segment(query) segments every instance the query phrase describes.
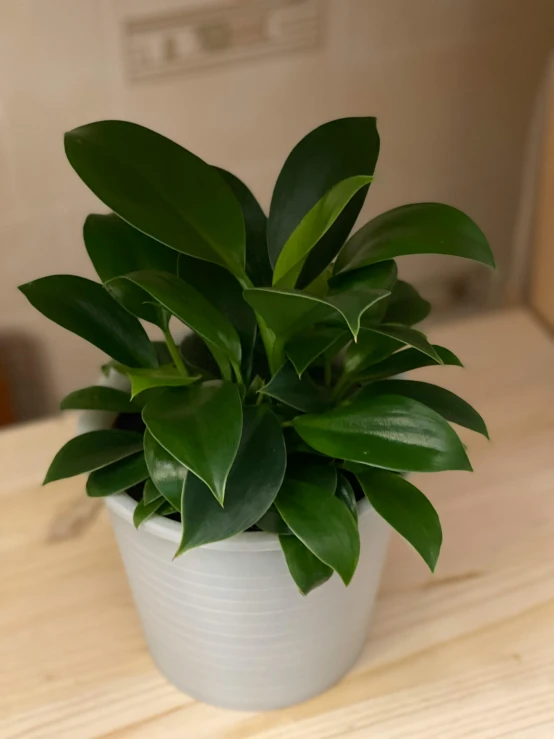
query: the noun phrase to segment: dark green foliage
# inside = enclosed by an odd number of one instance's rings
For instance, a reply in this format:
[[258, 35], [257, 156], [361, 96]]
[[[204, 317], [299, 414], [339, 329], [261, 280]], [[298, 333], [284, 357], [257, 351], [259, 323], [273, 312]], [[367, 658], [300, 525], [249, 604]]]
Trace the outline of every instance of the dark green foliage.
[[[468, 403], [442, 387], [394, 377], [424, 366], [462, 365], [452, 351], [432, 344], [413, 326], [426, 318], [431, 306], [410, 284], [398, 279], [396, 257], [420, 253], [450, 254], [494, 266], [494, 260], [484, 234], [467, 216], [450, 206], [432, 203], [406, 205], [381, 214], [350, 236], [374, 175], [379, 149], [375, 118], [351, 118], [328, 122], [306, 136], [290, 154], [276, 183], [268, 219], [249, 189], [235, 175], [207, 164], [182, 147], [143, 127], [120, 121], [100, 121], [66, 134], [66, 153], [77, 174], [114, 213], [88, 216], [84, 229], [85, 245], [102, 284], [79, 277], [53, 275], [22, 285], [22, 292], [42, 314], [100, 348], [111, 358], [106, 367], [119, 372], [129, 382], [128, 392], [94, 385], [72, 393], [62, 401], [62, 408], [118, 412], [117, 428], [89, 432], [67, 442], [51, 464], [45, 483], [88, 472], [87, 495], [100, 497], [132, 490], [137, 528], [155, 514], [182, 521], [182, 539], [177, 554], [253, 529], [278, 534], [286, 563], [301, 593], [306, 594], [337, 572], [346, 584], [353, 578], [359, 556], [358, 501], [365, 495], [376, 511], [413, 545], [431, 569], [435, 568], [442, 538], [439, 519], [429, 500], [403, 476], [406, 471], [471, 470], [464, 447], [449, 421], [487, 436], [485, 422]], [[149, 321], [163, 334], [164, 342], [151, 342], [138, 319]], [[190, 332], [176, 346], [169, 320], [184, 323]]]

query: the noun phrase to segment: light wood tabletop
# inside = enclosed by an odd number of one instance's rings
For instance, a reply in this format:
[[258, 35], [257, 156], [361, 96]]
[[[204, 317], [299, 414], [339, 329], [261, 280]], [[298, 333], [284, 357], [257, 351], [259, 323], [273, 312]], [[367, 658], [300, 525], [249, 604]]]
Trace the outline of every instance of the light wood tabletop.
[[442, 515], [445, 541], [436, 576], [431, 576], [419, 559], [397, 535], [392, 539], [374, 619], [365, 650], [355, 669], [333, 689], [304, 705], [265, 714], [247, 714], [220, 710], [195, 702], [175, 690], [159, 675], [148, 656], [107, 516], [100, 502], [86, 499], [81, 478], [41, 488], [40, 481], [50, 457], [72, 433], [74, 418], [59, 418], [0, 433], [0, 738], [5, 739], [251, 739], [439, 739], [519, 737], [523, 739], [554, 738], [554, 342], [529, 314], [520, 309], [491, 314], [433, 330], [432, 339], [456, 351], [467, 367], [428, 368], [416, 374], [460, 393], [481, 411], [489, 425], [492, 442], [464, 432], [476, 473], [454, 472], [416, 477]]

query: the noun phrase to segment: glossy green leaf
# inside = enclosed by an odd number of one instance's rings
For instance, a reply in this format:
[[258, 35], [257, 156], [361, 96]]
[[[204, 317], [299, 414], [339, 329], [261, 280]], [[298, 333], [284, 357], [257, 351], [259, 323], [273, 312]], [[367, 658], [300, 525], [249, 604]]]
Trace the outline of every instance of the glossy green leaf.
[[173, 507], [170, 503], [166, 501], [167, 502], [163, 502], [159, 509], [157, 511], [157, 515], [164, 516], [169, 516], [176, 513], [179, 513], [179, 511]]
[[101, 121], [77, 128], [65, 135], [65, 149], [68, 160], [85, 184], [114, 212], [137, 229], [178, 251], [225, 266], [237, 275], [242, 273], [245, 261], [245, 240], [244, 221], [239, 203], [219, 173], [212, 167], [182, 147], [155, 132], [135, 124], [121, 121]]
[[489, 438], [485, 422], [477, 411], [467, 402], [455, 394], [441, 387], [423, 382], [408, 380], [386, 380], [373, 383], [361, 389], [353, 398], [353, 402], [362, 402], [367, 398], [377, 395], [399, 395], [411, 398], [422, 403], [435, 411], [448, 421], [452, 422], [481, 434]]
[[71, 392], [61, 401], [60, 410], [96, 410], [109, 411], [117, 413], [132, 413], [140, 412], [140, 406], [132, 401], [128, 393], [111, 387], [101, 386], [91, 386]]
[[431, 310], [431, 306], [429, 302], [422, 298], [414, 287], [406, 282], [399, 280], [394, 287], [388, 301], [384, 318], [385, 323], [399, 324], [411, 326], [424, 320], [429, 314]]
[[285, 346], [285, 352], [300, 378], [306, 369], [321, 356], [333, 350], [333, 354], [343, 348], [350, 339], [350, 335], [345, 331], [334, 327], [316, 326], [293, 337]]
[[211, 304], [233, 324], [240, 338], [242, 348], [243, 364], [251, 359], [256, 333], [256, 318], [252, 309], [245, 301], [243, 295], [243, 289], [233, 275], [223, 268], [213, 264], [189, 257], [185, 255], [180, 255], [178, 264], [179, 276], [189, 284], [194, 286]]
[[316, 488], [308, 484], [287, 479], [283, 484], [275, 502], [278, 511], [289, 528], [316, 557], [336, 571], [347, 585], [351, 580], [357, 565], [360, 549], [360, 541], [357, 525], [351, 514], [336, 497], [323, 494]]
[[256, 286], [271, 286], [273, 270], [269, 258], [266, 233], [267, 223], [267, 217], [251, 191], [241, 180], [231, 173], [219, 168], [218, 171], [232, 191], [240, 204], [245, 223], [246, 239], [246, 272]]
[[212, 381], [185, 388], [165, 388], [147, 403], [143, 411], [143, 419], [150, 433], [158, 443], [207, 485], [221, 504], [224, 499], [227, 478], [238, 449], [242, 430], [242, 409], [238, 386], [218, 381]]
[[356, 175], [337, 183], [328, 191], [320, 199], [306, 214], [287, 240], [283, 247], [275, 264], [273, 279], [273, 284], [283, 288], [290, 288], [294, 287], [310, 252], [320, 240], [329, 230], [355, 195], [372, 181], [373, 177], [366, 175]]
[[329, 288], [335, 292], [342, 292], [354, 289], [380, 289], [392, 291], [397, 281], [397, 276], [398, 272], [396, 262], [389, 260], [339, 274], [330, 277], [328, 281]]
[[[410, 347], [394, 354], [381, 361], [372, 364], [359, 379], [365, 381], [384, 379], [405, 373], [418, 368], [429, 366], [439, 366], [435, 360], [415, 349]], [[432, 345], [435, 351], [441, 359], [441, 363], [445, 365], [458, 366], [463, 366], [460, 360], [449, 350], [438, 345]]]
[[350, 483], [346, 477], [343, 474], [339, 475], [335, 494], [337, 498], [343, 502], [352, 514], [356, 521], [358, 520], [358, 507], [355, 493]]
[[402, 206], [383, 213], [366, 224], [349, 239], [340, 252], [335, 263], [335, 273], [358, 268], [370, 264], [410, 254], [443, 254], [471, 259], [493, 267], [495, 263], [488, 241], [478, 226], [466, 215], [454, 207], [438, 203], [417, 203]]
[[163, 496], [176, 510], [180, 511], [183, 486], [188, 473], [187, 468], [180, 463], [155, 440], [148, 430], [144, 433], [144, 454], [149, 473], [155, 486]]
[[408, 345], [427, 355], [437, 363], [442, 364], [440, 356], [422, 333], [408, 326], [388, 325], [382, 325], [373, 327], [362, 327], [358, 342], [349, 346], [344, 358], [344, 370], [349, 374], [359, 373], [372, 364], [385, 358], [403, 345]]
[[155, 350], [140, 322], [126, 310], [98, 284], [84, 278], [70, 275], [55, 275], [35, 280], [19, 287], [21, 291], [33, 306], [49, 319], [93, 344], [114, 359], [129, 366], [140, 367], [157, 367], [157, 360]]
[[[97, 273], [103, 283], [132, 272], [148, 269], [153, 269], [176, 274], [178, 253], [137, 230], [113, 214], [91, 214], [86, 219], [83, 232], [86, 249]], [[153, 305], [150, 296], [137, 286], [128, 282], [122, 282], [112, 289], [112, 296], [131, 313], [163, 328], [163, 321], [161, 317], [159, 307]]]
[[134, 432], [112, 429], [102, 429], [81, 434], [68, 441], [57, 453], [48, 470], [43, 484], [89, 472], [99, 469], [142, 450], [143, 442], [142, 435]]
[[[339, 182], [358, 175], [373, 175], [379, 152], [379, 140], [375, 118], [360, 118], [337, 119], [324, 124], [305, 136], [290, 153], [277, 180], [273, 194], [267, 228], [268, 246], [271, 263], [275, 264], [285, 244], [305, 216], [327, 192]], [[299, 282], [300, 286], [308, 284], [333, 260], [352, 228], [363, 205], [367, 187], [356, 195], [334, 224], [310, 253]]]
[[293, 421], [294, 428], [307, 444], [328, 456], [397, 471], [434, 472], [444, 470], [472, 470], [462, 443], [455, 432], [441, 416], [423, 404], [410, 398], [398, 396], [387, 395], [368, 398], [360, 402], [352, 401], [324, 413], [298, 416]]
[[333, 575], [333, 569], [320, 560], [294, 535], [279, 536], [280, 542], [289, 571], [300, 591], [302, 595], [306, 595], [312, 590], [326, 582]]
[[241, 352], [240, 341], [235, 329], [228, 319], [213, 306], [201, 293], [179, 277], [165, 273], [153, 271], [143, 271], [130, 274], [107, 283], [107, 288], [110, 289], [122, 280], [129, 281], [139, 286], [148, 293], [165, 308], [193, 330], [210, 345], [225, 353], [236, 364], [240, 364]]
[[286, 362], [269, 382], [259, 392], [274, 398], [288, 406], [304, 412], [316, 412], [327, 409], [331, 403], [329, 390], [317, 385], [306, 374], [300, 379], [291, 364]]
[[262, 317], [272, 331], [278, 336], [286, 339], [314, 324], [335, 317], [342, 318], [355, 337], [360, 329], [360, 318], [366, 310], [379, 301], [387, 297], [389, 293], [383, 290], [354, 290], [325, 297], [314, 296], [298, 290], [282, 290], [275, 288], [256, 288], [245, 290], [244, 295], [246, 300]]
[[125, 491], [148, 478], [148, 472], [143, 453], [140, 452], [103, 467], [91, 473], [88, 478], [86, 486], [86, 492], [89, 497], [104, 497]]
[[178, 369], [172, 365], [157, 368], [152, 370], [136, 369], [117, 364], [116, 367], [117, 371], [127, 376], [131, 382], [131, 397], [134, 398], [145, 390], [158, 387], [184, 387], [192, 384], [200, 379], [198, 375], [194, 376], [183, 376]]
[[164, 504], [164, 499], [160, 497], [161, 498], [156, 499], [147, 505], [142, 500], [138, 502], [133, 514], [133, 522], [136, 528], [153, 516], [159, 511]]
[[358, 338], [357, 342], [351, 342], [343, 356], [343, 372], [349, 376], [356, 376], [367, 368], [388, 358], [403, 345], [397, 339], [378, 333], [362, 329]]
[[244, 408], [244, 425], [239, 449], [229, 475], [223, 508], [220, 506], [204, 483], [192, 474], [187, 477], [182, 498], [183, 534], [176, 556], [192, 548], [231, 537], [251, 527], [271, 506], [280, 488], [286, 469], [286, 451], [282, 432], [279, 423], [268, 407], [259, 406]]
[[145, 484], [143, 491], [143, 495], [142, 500], [145, 506], [149, 505], [155, 501], [159, 500], [161, 496], [162, 497], [160, 492], [151, 479], [148, 479]]
[[438, 515], [429, 500], [413, 485], [399, 475], [387, 471], [370, 469], [356, 475], [367, 498], [376, 511], [381, 516], [412, 545], [422, 557], [432, 571], [435, 569], [442, 542], [442, 531]]

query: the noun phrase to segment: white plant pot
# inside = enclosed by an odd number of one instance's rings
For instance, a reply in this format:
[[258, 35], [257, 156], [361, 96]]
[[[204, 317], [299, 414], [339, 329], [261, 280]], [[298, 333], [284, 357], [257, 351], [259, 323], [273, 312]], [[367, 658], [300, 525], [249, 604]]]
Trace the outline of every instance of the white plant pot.
[[[180, 539], [180, 524], [156, 515], [136, 530], [131, 519], [136, 504], [126, 493], [105, 498], [151, 656], [164, 676], [182, 691], [201, 701], [226, 708], [253, 711], [276, 709], [307, 700], [332, 686], [352, 667], [364, 645], [383, 564], [390, 529], [365, 500], [359, 504], [361, 551], [359, 566], [350, 585], [346, 588], [337, 575], [305, 597], [299, 593], [290, 575], [276, 535], [251, 531], [218, 543], [202, 546], [172, 561]], [[111, 414], [83, 414], [80, 431], [110, 425]]]

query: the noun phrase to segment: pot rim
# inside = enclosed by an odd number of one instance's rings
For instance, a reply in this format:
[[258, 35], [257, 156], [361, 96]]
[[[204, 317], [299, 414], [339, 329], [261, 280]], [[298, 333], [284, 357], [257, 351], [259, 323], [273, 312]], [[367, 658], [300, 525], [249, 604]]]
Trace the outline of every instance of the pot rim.
[[[227, 539], [202, 545], [197, 548], [233, 551], [272, 551], [280, 549], [279, 535], [267, 532], [249, 532], [245, 531]], [[136, 532], [138, 534], [145, 533], [174, 543], [178, 545], [181, 539], [181, 525], [175, 521], [166, 518], [162, 516], [155, 515], [144, 522]], [[110, 511], [134, 527], [133, 520], [133, 513], [138, 503], [126, 493], [119, 493], [107, 497], [103, 500]], [[359, 518], [367, 516], [373, 510], [366, 498], [358, 502]]]

